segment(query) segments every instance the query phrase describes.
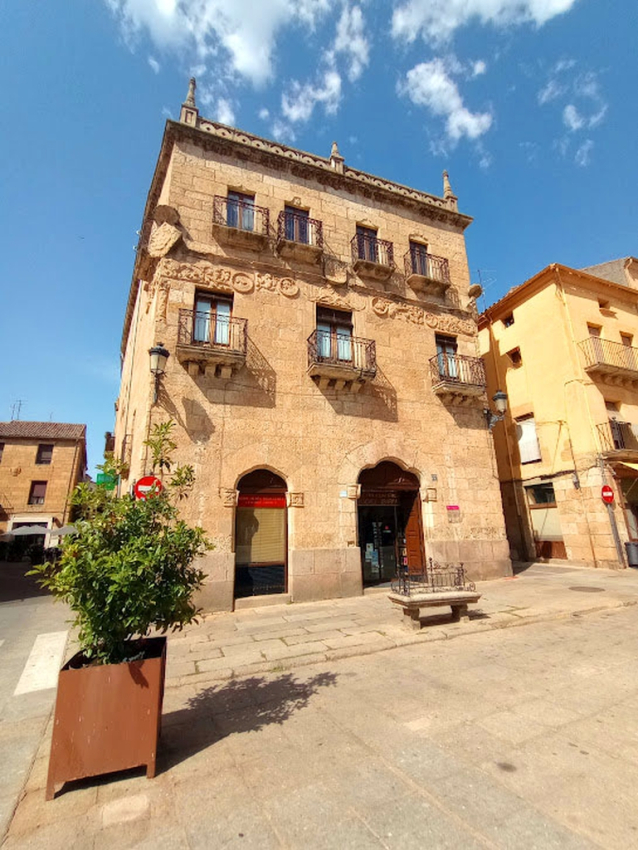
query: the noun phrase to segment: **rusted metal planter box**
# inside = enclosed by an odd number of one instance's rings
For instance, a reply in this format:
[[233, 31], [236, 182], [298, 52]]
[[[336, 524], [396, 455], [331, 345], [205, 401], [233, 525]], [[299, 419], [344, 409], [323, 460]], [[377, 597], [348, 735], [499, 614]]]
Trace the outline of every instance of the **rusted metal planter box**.
[[155, 776], [164, 687], [166, 656], [166, 637], [144, 639], [138, 643], [144, 647], [145, 657], [137, 661], [73, 668], [79, 653], [63, 666], [59, 676], [46, 794], [47, 801], [53, 799], [57, 784], [146, 765], [148, 778]]

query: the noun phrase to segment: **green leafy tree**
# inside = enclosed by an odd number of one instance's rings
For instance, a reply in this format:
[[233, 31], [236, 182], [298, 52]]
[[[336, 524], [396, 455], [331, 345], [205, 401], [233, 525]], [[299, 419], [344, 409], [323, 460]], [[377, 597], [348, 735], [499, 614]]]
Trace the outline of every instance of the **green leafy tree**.
[[[76, 522], [77, 534], [65, 540], [61, 559], [56, 565], [44, 564], [33, 568], [41, 584], [67, 603], [74, 613], [79, 642], [86, 658], [95, 663], [118, 663], [137, 654], [132, 641], [156, 629], [163, 633], [178, 630], [195, 621], [199, 611], [192, 602], [193, 593], [201, 587], [206, 575], [194, 566], [194, 560], [212, 547], [201, 528], [192, 528], [179, 518], [176, 502], [187, 497], [195, 479], [191, 466], [176, 466], [161, 492], [153, 492], [144, 500], [134, 500], [127, 495], [118, 497], [103, 487], [79, 484], [72, 498], [78, 515]], [[147, 442], [152, 454], [154, 467], [168, 474], [172, 471], [171, 453], [176, 446], [171, 436], [173, 422], [155, 426]], [[111, 475], [121, 474], [123, 466], [107, 455], [99, 470]]]

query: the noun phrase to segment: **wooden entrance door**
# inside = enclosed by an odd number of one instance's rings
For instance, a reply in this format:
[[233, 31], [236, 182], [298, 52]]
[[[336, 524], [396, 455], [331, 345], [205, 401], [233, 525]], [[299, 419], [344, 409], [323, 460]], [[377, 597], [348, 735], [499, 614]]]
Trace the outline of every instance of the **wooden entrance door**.
[[403, 501], [405, 524], [404, 534], [407, 563], [402, 565], [411, 573], [422, 573], [424, 565], [424, 545], [420, 501], [418, 492], [405, 495]]

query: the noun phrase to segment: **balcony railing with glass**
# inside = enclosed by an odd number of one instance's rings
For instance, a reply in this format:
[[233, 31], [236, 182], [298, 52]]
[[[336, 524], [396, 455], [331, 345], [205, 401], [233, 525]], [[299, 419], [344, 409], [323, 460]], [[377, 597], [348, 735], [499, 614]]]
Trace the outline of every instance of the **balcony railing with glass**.
[[322, 222], [303, 214], [284, 210], [278, 215], [277, 238], [277, 246], [278, 252], [281, 256], [309, 262], [317, 262], [323, 252], [323, 231]]
[[588, 373], [610, 375], [626, 378], [633, 381], [638, 379], [638, 349], [621, 343], [595, 337], [591, 337], [580, 342], [579, 346], [584, 355], [585, 369]]
[[220, 196], [215, 196], [213, 206], [213, 228], [218, 238], [246, 245], [261, 245], [268, 239], [270, 227], [269, 220], [269, 209], [258, 206], [251, 202], [238, 200]]
[[363, 382], [372, 380], [376, 374], [376, 348], [374, 340], [355, 337], [345, 334], [316, 330], [308, 337], [308, 371], [311, 376], [318, 376], [320, 386], [327, 387], [332, 381], [337, 389], [346, 388], [356, 392]]
[[610, 419], [608, 422], [596, 425], [602, 453], [615, 452], [621, 452], [634, 453], [638, 458], [638, 424], [622, 421]]
[[443, 294], [451, 285], [448, 259], [430, 254], [421, 249], [412, 246], [404, 256], [404, 265], [407, 282], [415, 291], [428, 292], [434, 294]]
[[438, 395], [447, 396], [471, 397], [483, 395], [486, 388], [486, 378], [484, 364], [482, 358], [440, 352], [429, 360], [433, 391]]
[[354, 270], [361, 275], [379, 279], [386, 279], [391, 276], [395, 268], [393, 244], [392, 242], [363, 234], [357, 232], [351, 241], [352, 259]]
[[203, 368], [209, 375], [210, 371], [223, 377], [230, 377], [233, 370], [245, 363], [247, 348], [247, 320], [243, 318], [235, 318], [203, 311], [183, 309], [179, 312], [177, 355], [180, 362], [187, 366], [193, 374], [198, 374]]

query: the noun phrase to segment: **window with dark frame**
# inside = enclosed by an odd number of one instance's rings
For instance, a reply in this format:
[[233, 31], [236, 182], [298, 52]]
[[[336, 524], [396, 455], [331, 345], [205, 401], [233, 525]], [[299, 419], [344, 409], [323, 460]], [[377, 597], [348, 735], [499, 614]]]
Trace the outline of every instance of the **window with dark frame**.
[[316, 330], [317, 342], [317, 357], [322, 360], [342, 362], [351, 362], [353, 358], [352, 333], [352, 313], [324, 307], [318, 305]]
[[54, 448], [54, 444], [39, 444], [37, 449], [36, 458], [36, 465], [48, 465], [52, 463], [52, 457]]
[[430, 276], [427, 246], [426, 244], [409, 240], [409, 246], [412, 270], [412, 273], [426, 277]]
[[285, 239], [291, 241], [303, 244], [310, 244], [309, 217], [309, 211], [289, 205], [285, 205], [284, 209], [285, 229]]
[[556, 500], [554, 486], [550, 483], [541, 483], [534, 485], [526, 486], [525, 488], [527, 495], [530, 508], [539, 507], [547, 508], [556, 506]]
[[43, 505], [45, 501], [47, 482], [45, 481], [32, 481], [31, 484], [28, 502], [29, 505]]
[[513, 313], [510, 313], [510, 314], [503, 318], [502, 322], [504, 327], [508, 328], [512, 326], [515, 322], [514, 318]]
[[378, 230], [357, 224], [356, 228], [358, 255], [360, 259], [376, 263], [379, 262], [378, 237]]
[[516, 367], [520, 367], [522, 364], [522, 356], [519, 348], [518, 347], [507, 352], [507, 356], [509, 359], [512, 366]]
[[232, 296], [219, 295], [212, 293], [206, 293], [196, 292], [193, 322], [193, 344], [206, 344], [218, 346], [231, 346], [232, 328], [231, 324], [232, 310]]
[[251, 232], [255, 230], [255, 196], [235, 191], [229, 190], [227, 197], [227, 226], [232, 227]]
[[449, 380], [459, 380], [457, 352], [458, 348], [456, 337], [436, 334], [435, 339], [437, 354], [438, 367], [440, 377]]

